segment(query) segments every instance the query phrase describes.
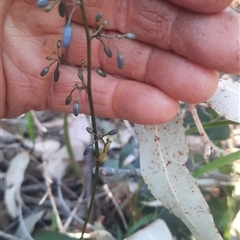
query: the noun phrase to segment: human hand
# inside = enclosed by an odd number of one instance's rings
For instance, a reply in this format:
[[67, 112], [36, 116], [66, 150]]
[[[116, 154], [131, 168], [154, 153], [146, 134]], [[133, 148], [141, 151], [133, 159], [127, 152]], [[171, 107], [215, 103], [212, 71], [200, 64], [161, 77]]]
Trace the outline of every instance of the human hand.
[[[205, 101], [215, 92], [218, 82], [218, 75], [216, 71], [232, 73], [239, 73], [239, 45], [238, 14], [229, 10], [221, 12], [231, 1], [227, 0], [217, 2], [208, 0], [185, 0], [159, 1], [161, 0], [101, 1], [94, 0], [85, 2], [89, 24], [93, 25], [95, 17], [98, 12], [104, 12], [104, 19], [110, 20], [105, 30], [110, 34], [116, 32], [132, 32], [136, 34], [137, 40], [131, 41], [124, 39], [117, 42], [118, 47], [123, 54], [125, 63], [123, 70], [117, 68], [115, 58], [109, 59], [104, 53], [101, 45], [97, 40], [93, 40], [92, 61], [93, 67], [101, 68], [109, 75], [103, 79], [93, 72], [92, 88], [96, 115], [106, 117], [127, 119], [133, 122], [145, 124], [155, 124], [167, 121], [174, 117], [178, 109], [178, 100], [190, 103], [197, 103]], [[50, 63], [46, 59], [56, 48], [56, 42], [62, 38], [62, 29], [65, 24], [65, 19], [59, 18], [56, 7], [49, 14], [36, 7], [36, 2], [31, 0], [9, 0], [3, 2], [3, 16], [1, 20], [3, 28], [3, 56], [2, 61], [3, 75], [1, 86], [1, 102], [0, 117], [14, 117], [32, 109], [37, 110], [48, 109], [61, 112], [72, 112], [72, 108], [65, 105], [65, 99], [74, 86], [74, 82], [78, 80], [76, 70], [66, 65], [60, 65], [61, 76], [58, 84], [53, 81], [51, 71], [44, 78], [40, 77], [40, 71]], [[69, 63], [79, 64], [81, 59], [86, 59], [85, 35], [81, 22], [75, 13], [73, 20], [73, 37], [69, 48], [64, 53]], [[79, 101], [82, 113], [89, 114], [87, 95], [82, 90]], [[54, 72], [54, 67], [50, 70]]]

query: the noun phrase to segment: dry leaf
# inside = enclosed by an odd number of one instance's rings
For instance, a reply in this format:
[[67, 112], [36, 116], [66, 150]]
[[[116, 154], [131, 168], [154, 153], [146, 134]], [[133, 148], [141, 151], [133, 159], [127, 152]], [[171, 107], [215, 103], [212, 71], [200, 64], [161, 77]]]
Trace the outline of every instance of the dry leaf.
[[7, 210], [9, 214], [14, 219], [17, 215], [17, 209], [16, 200], [20, 203], [22, 203], [22, 200], [20, 196], [20, 191], [21, 185], [24, 179], [24, 174], [30, 160], [28, 151], [24, 151], [15, 156], [11, 161], [5, 177], [6, 189], [4, 195], [4, 202], [7, 208]]
[[141, 239], [148, 240], [171, 240], [173, 239], [170, 231], [165, 222], [166, 221], [160, 220], [162, 219], [157, 219], [146, 227], [138, 231], [128, 238], [124, 240], [143, 240]]
[[138, 135], [140, 143], [140, 160], [141, 170], [144, 180], [152, 194], [167, 208], [184, 222], [197, 240], [220, 240], [222, 239], [216, 228], [208, 206], [195, 180], [191, 175], [185, 165], [188, 155], [188, 149], [183, 122], [180, 116], [178, 114], [172, 121], [156, 126], [148, 126], [136, 125], [136, 131]]

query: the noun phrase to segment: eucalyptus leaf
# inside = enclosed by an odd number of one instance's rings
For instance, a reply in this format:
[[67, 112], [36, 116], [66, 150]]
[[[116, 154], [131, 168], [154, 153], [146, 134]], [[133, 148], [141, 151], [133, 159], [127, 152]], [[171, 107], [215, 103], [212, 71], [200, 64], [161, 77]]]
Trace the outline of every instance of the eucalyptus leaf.
[[221, 79], [220, 78], [218, 87], [215, 93], [207, 102], [207, 104], [219, 114], [227, 119], [240, 123], [240, 103], [239, 88], [239, 84], [227, 80]]
[[138, 135], [140, 143], [140, 160], [141, 170], [144, 180], [152, 194], [167, 208], [174, 214], [183, 221], [192, 233], [196, 240], [222, 240], [221, 236], [217, 231], [211, 213], [209, 212], [209, 208], [195, 180], [191, 175], [186, 167], [186, 161], [188, 157], [188, 147], [182, 120], [178, 114], [174, 119], [169, 122], [156, 126], [148, 126], [136, 125], [136, 131]]

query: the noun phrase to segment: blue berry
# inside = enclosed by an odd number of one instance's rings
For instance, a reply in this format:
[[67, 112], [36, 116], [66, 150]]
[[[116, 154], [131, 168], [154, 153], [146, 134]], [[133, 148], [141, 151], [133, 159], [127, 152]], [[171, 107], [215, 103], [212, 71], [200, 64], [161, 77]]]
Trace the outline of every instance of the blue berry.
[[76, 116], [77, 117], [79, 113], [80, 109], [80, 107], [78, 101], [76, 101], [73, 106], [73, 110], [74, 116]]
[[72, 28], [70, 24], [68, 24], [64, 27], [63, 34], [63, 44], [65, 48], [69, 46], [71, 41], [72, 35]]
[[38, 0], [37, 2], [37, 6], [40, 7], [44, 7], [48, 4], [49, 0]]

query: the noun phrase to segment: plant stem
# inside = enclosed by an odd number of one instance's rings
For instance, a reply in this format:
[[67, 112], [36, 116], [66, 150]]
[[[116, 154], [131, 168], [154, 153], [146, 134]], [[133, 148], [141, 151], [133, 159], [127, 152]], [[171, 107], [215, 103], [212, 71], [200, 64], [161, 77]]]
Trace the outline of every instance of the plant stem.
[[78, 177], [80, 177], [81, 174], [76, 164], [76, 162], [74, 158], [74, 156], [70, 142], [68, 130], [67, 121], [67, 116], [69, 115], [65, 114], [64, 115], [64, 141], [67, 148], [68, 153], [70, 160], [70, 164], [72, 168]]
[[[95, 134], [94, 133], [95, 148], [95, 152], [96, 158], [99, 154], [99, 147], [97, 139], [97, 131], [95, 114], [93, 100], [91, 88], [91, 39], [90, 35], [86, 16], [84, 6], [84, 1], [82, 0], [80, 6], [81, 13], [82, 15], [83, 23], [85, 31], [87, 43], [87, 91], [90, 109], [91, 118], [92, 124], [92, 128]], [[96, 188], [98, 180], [98, 175], [100, 164], [99, 160], [96, 163], [95, 173], [93, 181], [92, 194], [89, 207], [88, 210], [87, 216], [82, 230], [82, 234], [80, 240], [82, 240], [85, 232], [88, 221], [91, 211], [92, 210], [95, 196]]]

